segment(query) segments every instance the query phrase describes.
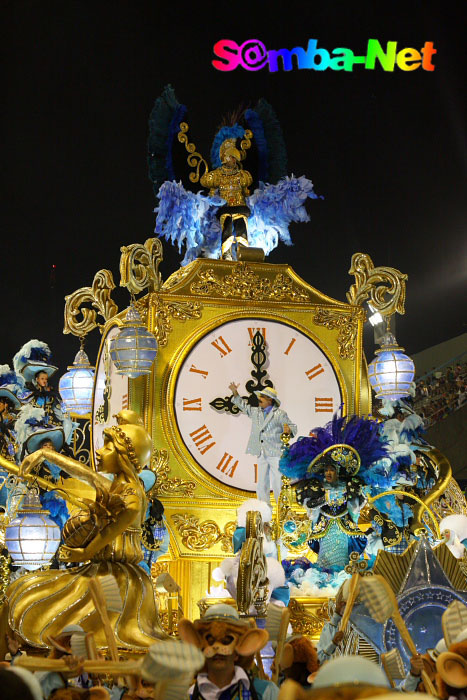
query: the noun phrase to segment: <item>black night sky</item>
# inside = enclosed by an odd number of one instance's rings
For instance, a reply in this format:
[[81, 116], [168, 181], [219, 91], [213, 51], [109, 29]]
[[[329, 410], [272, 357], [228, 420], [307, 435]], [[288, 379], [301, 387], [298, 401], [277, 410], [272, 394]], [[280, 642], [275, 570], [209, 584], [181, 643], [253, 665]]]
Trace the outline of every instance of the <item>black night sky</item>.
[[[155, 99], [167, 83], [174, 85], [179, 101], [187, 105], [191, 138], [202, 153], [208, 154], [214, 129], [225, 112], [264, 96], [276, 109], [288, 145], [289, 173], [308, 176], [325, 200], [309, 202], [310, 223], [292, 226], [293, 248], [278, 247], [268, 261], [290, 263], [305, 280], [323, 292], [342, 301], [353, 279], [347, 275], [353, 251], [368, 252], [376, 265], [391, 265], [409, 274], [405, 316], [397, 321], [397, 338], [410, 354], [466, 332], [465, 137], [465, 72], [464, 2], [351, 3], [331, 2], [180, 3], [123, 1], [3, 1], [2, 6], [3, 33], [2, 186], [2, 342], [0, 364], [9, 363], [19, 347], [32, 337], [48, 341], [63, 372], [78, 348], [77, 339], [62, 335], [63, 296], [91, 283], [96, 270], [110, 268], [118, 285], [119, 246], [148, 239], [153, 234], [155, 201], [146, 167], [147, 120]], [[212, 67], [213, 45], [224, 37], [238, 42], [258, 38], [270, 49], [305, 47], [312, 37], [324, 48], [347, 47], [364, 54], [368, 38], [398, 42], [398, 50], [435, 42], [434, 71], [366, 70], [357, 64], [352, 72], [303, 70], [219, 72]], [[179, 254], [166, 243], [162, 274], [165, 278], [178, 267]], [[117, 288], [114, 295], [121, 308], [127, 306], [128, 294]], [[94, 361], [99, 337], [96, 331], [87, 351]]]

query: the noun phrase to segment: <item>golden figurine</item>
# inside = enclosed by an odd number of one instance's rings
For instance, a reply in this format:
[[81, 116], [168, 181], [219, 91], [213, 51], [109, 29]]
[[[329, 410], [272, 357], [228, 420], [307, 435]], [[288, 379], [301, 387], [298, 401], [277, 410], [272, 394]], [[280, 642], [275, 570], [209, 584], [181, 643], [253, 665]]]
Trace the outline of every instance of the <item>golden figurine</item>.
[[217, 194], [227, 202], [218, 211], [222, 233], [222, 259], [233, 260], [231, 249], [236, 239], [237, 245], [248, 246], [247, 221], [251, 213], [245, 198], [250, 194], [249, 188], [253, 181], [250, 173], [242, 168], [241, 162], [242, 156], [236, 145], [235, 139], [226, 139], [221, 145], [219, 151], [221, 166], [204, 174], [200, 180], [202, 186], [209, 188], [209, 193], [212, 197]]
[[[89, 578], [111, 574], [116, 578], [123, 603], [123, 611], [119, 613], [108, 611], [118, 646], [126, 650], [144, 650], [158, 639], [167, 637], [160, 627], [151, 579], [138, 564], [143, 558], [141, 547], [141, 529], [147, 506], [144, 490], [138, 477], [142, 465], [148, 463], [152, 447], [151, 438], [143, 426], [134, 421], [109, 428], [104, 431], [104, 446], [95, 453], [99, 472], [113, 475], [113, 481], [74, 459], [47, 449], [41, 449], [25, 458], [21, 466], [21, 474], [25, 476], [44, 460], [54, 463], [71, 476], [89, 484], [96, 489], [95, 501], [82, 500], [84, 508], [67, 521], [63, 530], [64, 544], [59, 552], [62, 561], [83, 563], [78, 568], [31, 572], [14, 581], [7, 590], [10, 626], [30, 645], [43, 648], [47, 646], [48, 638], [55, 635], [68, 624], [80, 624], [86, 632], [93, 631], [98, 646], [106, 646], [106, 641], [100, 620], [95, 611], [89, 589]], [[66, 481], [62, 489], [66, 491]]]

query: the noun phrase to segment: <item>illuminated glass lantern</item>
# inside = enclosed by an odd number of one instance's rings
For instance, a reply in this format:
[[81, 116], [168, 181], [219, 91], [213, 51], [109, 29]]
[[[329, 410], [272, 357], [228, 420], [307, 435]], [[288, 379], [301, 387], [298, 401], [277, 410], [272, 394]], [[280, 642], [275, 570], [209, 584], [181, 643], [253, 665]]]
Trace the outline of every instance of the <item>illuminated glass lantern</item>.
[[33, 490], [29, 490], [24, 498], [22, 505], [18, 510], [16, 516], [5, 528], [5, 544], [15, 566], [19, 566], [29, 570], [33, 570], [49, 565], [60, 543], [60, 529], [51, 518], [47, 510], [42, 509], [37, 493]]
[[84, 350], [82, 345], [74, 360], [73, 365], [68, 367], [68, 371], [60, 378], [59, 385], [59, 391], [64, 404], [68, 412], [80, 415], [85, 415], [90, 413], [92, 408], [92, 399], [94, 380], [94, 367], [91, 366], [87, 355]]
[[397, 345], [397, 341], [392, 333], [387, 332], [383, 340], [381, 348], [375, 352], [376, 356], [370, 364], [368, 368], [368, 373], [370, 384], [375, 392], [376, 398], [385, 398], [393, 401], [410, 395], [410, 387], [414, 377], [415, 369], [414, 363], [411, 358], [404, 354], [403, 349]]
[[133, 378], [149, 374], [157, 352], [157, 342], [153, 334], [146, 329], [137, 310], [132, 306], [130, 306], [120, 332], [110, 343], [110, 354], [119, 374]]

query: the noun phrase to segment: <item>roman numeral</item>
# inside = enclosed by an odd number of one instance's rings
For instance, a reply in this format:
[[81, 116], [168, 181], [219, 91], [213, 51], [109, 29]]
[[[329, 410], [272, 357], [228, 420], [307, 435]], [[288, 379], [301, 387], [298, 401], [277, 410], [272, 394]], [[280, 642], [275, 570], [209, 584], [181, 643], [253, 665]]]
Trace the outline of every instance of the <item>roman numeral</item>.
[[250, 338], [250, 345], [252, 344], [253, 338], [256, 332], [260, 332], [265, 342], [266, 342], [266, 328], [264, 327], [262, 328], [248, 328], [248, 330]]
[[211, 342], [211, 345], [217, 349], [220, 353], [222, 358], [223, 357], [230, 353], [232, 350], [226, 342], [222, 336], [221, 336], [216, 340]]
[[203, 444], [210, 440], [214, 440], [212, 436], [205, 424], [199, 428], [191, 433], [190, 432], [190, 436], [193, 440], [200, 453], [204, 455], [208, 450], [216, 444], [214, 441], [206, 445]]
[[202, 409], [202, 400], [201, 398], [191, 399], [187, 399], [183, 398], [183, 410], [186, 411], [201, 411]]
[[234, 458], [230, 455], [228, 453], [224, 453], [224, 454], [217, 466], [216, 469], [220, 471], [225, 474], [231, 478], [233, 477], [236, 469], [238, 465], [238, 460], [236, 460], [231, 465], [231, 462]]
[[313, 379], [320, 374], [324, 372], [324, 369], [321, 364], [319, 364], [314, 367], [305, 372], [305, 373], [309, 380]]
[[258, 483], [258, 465], [256, 462], [254, 465], [254, 473], [255, 471], [254, 482], [255, 484]]
[[292, 347], [296, 341], [296, 338], [293, 338], [284, 353], [286, 355], [288, 355]]
[[315, 412], [333, 412], [333, 398], [315, 398]]
[[208, 371], [201, 370], [197, 368], [192, 364], [189, 370], [190, 372], [197, 373], [201, 375], [202, 375], [203, 379], [206, 379], [208, 375]]
[[122, 396], [122, 409], [128, 409], [128, 403], [129, 405], [128, 397], [128, 393]]

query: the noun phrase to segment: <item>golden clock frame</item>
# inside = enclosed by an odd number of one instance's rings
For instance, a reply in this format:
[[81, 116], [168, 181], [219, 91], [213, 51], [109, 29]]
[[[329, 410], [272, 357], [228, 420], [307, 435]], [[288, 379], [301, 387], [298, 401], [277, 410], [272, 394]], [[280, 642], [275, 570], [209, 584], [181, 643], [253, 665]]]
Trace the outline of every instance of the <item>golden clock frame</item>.
[[[171, 275], [165, 283], [136, 302], [143, 319], [159, 341], [158, 354], [150, 377], [130, 381], [129, 401], [132, 409], [140, 412], [153, 437], [154, 455], [153, 467], [159, 477], [156, 492], [163, 502], [171, 541], [169, 553], [158, 561], [169, 560], [169, 571], [181, 585], [186, 614], [192, 617], [197, 613], [196, 603], [209, 589], [211, 569], [232, 552], [231, 538], [235, 527], [236, 509], [251, 493], [228, 487], [204, 472], [189, 453], [178, 431], [173, 406], [176, 377], [189, 351], [207, 333], [223, 323], [239, 318], [255, 317], [285, 323], [306, 335], [324, 352], [333, 368], [341, 391], [346, 413], [371, 414], [371, 396], [362, 344], [362, 335], [365, 312], [362, 307], [337, 301], [317, 290], [303, 280], [287, 264], [251, 263], [198, 259]], [[115, 323], [124, 311], [109, 321]]]

